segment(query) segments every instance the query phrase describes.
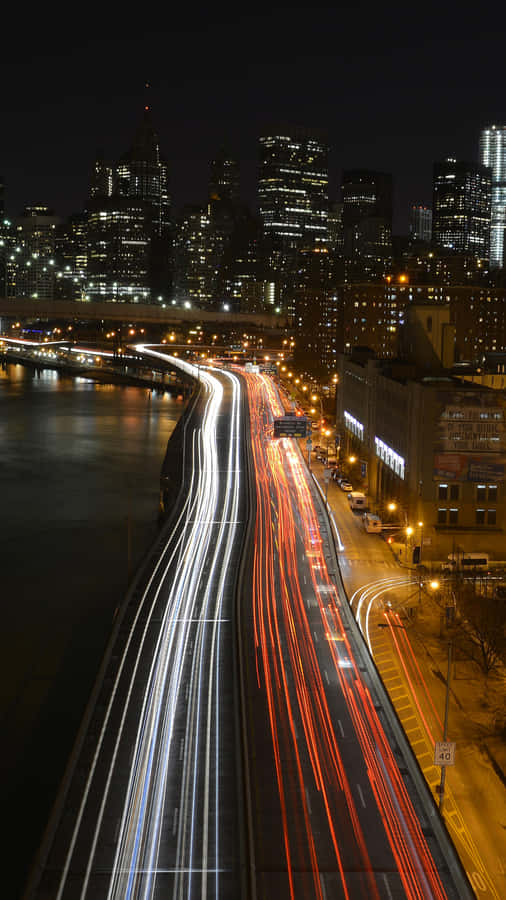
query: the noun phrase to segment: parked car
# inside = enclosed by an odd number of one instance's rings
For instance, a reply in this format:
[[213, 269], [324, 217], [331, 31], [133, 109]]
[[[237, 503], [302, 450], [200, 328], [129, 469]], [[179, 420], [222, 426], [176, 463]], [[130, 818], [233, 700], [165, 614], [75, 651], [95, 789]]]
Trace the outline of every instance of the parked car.
[[381, 520], [377, 515], [367, 512], [363, 514], [363, 521], [364, 527], [366, 532], [371, 533], [381, 533], [382, 529], [382, 524]]
[[353, 487], [351, 483], [345, 479], [341, 479], [339, 487], [340, 486], [341, 490], [346, 491], [344, 492], [349, 492], [353, 491]]

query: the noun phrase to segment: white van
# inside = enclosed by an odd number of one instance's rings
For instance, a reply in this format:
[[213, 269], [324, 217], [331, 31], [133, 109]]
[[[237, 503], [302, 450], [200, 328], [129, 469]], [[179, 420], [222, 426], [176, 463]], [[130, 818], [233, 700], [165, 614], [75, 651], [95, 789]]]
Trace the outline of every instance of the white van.
[[358, 509], [364, 512], [367, 508], [367, 498], [365, 494], [360, 492], [354, 491], [348, 492], [348, 500], [350, 504], [350, 508], [353, 510]]
[[371, 533], [381, 533], [382, 529], [382, 522], [379, 516], [369, 513], [364, 513], [363, 518], [364, 527], [366, 532]]

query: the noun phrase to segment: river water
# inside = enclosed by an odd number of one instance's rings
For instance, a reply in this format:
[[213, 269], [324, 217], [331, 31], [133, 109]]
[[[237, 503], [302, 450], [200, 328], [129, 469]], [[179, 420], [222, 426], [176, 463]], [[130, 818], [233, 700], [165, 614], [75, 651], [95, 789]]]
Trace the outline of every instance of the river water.
[[160, 471], [167, 443], [183, 409], [182, 398], [154, 394], [143, 388], [102, 385], [80, 378], [72, 379], [47, 370], [38, 374], [19, 365], [10, 365], [0, 372], [0, 546], [1, 580], [0, 693], [3, 822], [7, 826], [1, 896], [16, 898], [21, 895], [30, 862], [39, 843], [110, 633], [114, 614], [125, 593], [129, 580], [156, 536]]

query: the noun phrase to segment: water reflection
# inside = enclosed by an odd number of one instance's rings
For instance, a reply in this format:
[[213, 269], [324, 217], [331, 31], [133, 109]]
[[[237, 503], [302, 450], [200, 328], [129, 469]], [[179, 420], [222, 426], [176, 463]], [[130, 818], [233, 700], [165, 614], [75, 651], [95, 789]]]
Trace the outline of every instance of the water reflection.
[[85, 378], [74, 379], [49, 370], [34, 371], [17, 364], [0, 369], [0, 435], [3, 461], [0, 467], [2, 592], [2, 628], [0, 632], [0, 713], [8, 739], [2, 746], [7, 815], [11, 824], [6, 850], [12, 863], [12, 885], [2, 886], [8, 897], [20, 896], [24, 872], [40, 838], [109, 635], [115, 611], [126, 590], [129, 567], [135, 568], [156, 535], [160, 470], [168, 440], [183, 409], [183, 401], [135, 387], [98, 384]]

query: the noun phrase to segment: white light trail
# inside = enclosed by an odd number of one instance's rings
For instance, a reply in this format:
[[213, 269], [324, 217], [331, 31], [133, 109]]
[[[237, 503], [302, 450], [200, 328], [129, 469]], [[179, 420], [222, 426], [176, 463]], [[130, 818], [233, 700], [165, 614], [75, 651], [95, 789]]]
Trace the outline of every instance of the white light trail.
[[[181, 769], [174, 732], [175, 720], [186, 717], [183, 767], [181, 773], [173, 899], [191, 896], [193, 875], [199, 875], [201, 900], [207, 897], [209, 875], [214, 879], [215, 898], [219, 896], [219, 874], [223, 868], [219, 856], [219, 834], [220, 682], [224, 596], [230, 574], [230, 561], [236, 538], [241, 485], [240, 454], [240, 382], [235, 375], [223, 372], [232, 388], [232, 412], [226, 465], [218, 458], [217, 426], [223, 398], [223, 383], [208, 371], [144, 347], [137, 348], [181, 368], [200, 381], [206, 401], [200, 428], [194, 431], [191, 442], [192, 476], [187, 499], [142, 597], [124, 651], [83, 796], [57, 897], [62, 898], [73, 854], [119, 686], [141, 611], [146, 616], [114, 745], [89, 858], [80, 894], [82, 900], [87, 896], [95, 855], [112, 786], [128, 713], [132, 715], [132, 697], [141, 662], [145, 657], [154, 611], [163, 603], [162, 618], [144, 685], [136, 735], [132, 737], [132, 761], [124, 800], [107, 900], [123, 900], [134, 897], [149, 900], [155, 891], [169, 777]], [[190, 679], [186, 698], [184, 678]], [[214, 847], [214, 858], [209, 857], [209, 846]], [[214, 804], [214, 816], [210, 816], [211, 798]], [[159, 871], [168, 871], [162, 863]]]

